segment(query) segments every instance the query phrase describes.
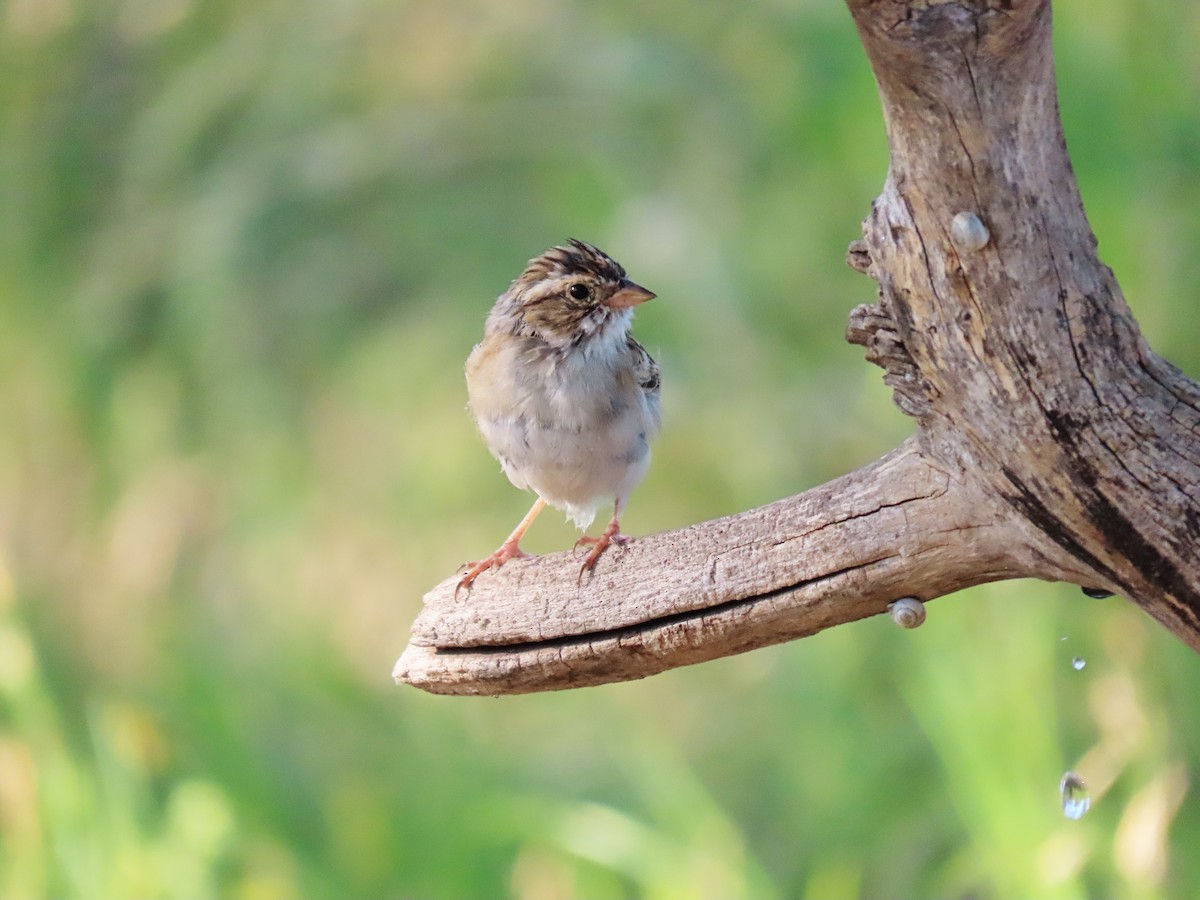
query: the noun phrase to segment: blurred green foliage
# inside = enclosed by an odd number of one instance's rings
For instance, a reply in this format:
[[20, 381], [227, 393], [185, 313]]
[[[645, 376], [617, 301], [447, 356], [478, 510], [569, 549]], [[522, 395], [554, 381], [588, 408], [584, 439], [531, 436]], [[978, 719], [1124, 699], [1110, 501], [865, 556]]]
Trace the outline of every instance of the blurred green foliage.
[[[639, 313], [637, 333], [663, 364], [666, 422], [649, 478], [634, 496], [624, 524], [636, 535], [746, 508], [818, 483], [873, 458], [910, 432], [873, 367], [841, 339], [848, 309], [874, 291], [841, 260], [887, 169], [874, 86], [846, 10], [835, 0], [762, 0], [748, 5], [684, 2], [297, 0], [10, 0], [0, 7], [0, 878], [0, 897], [734, 898], [1200, 896], [1200, 809], [1189, 786], [1200, 755], [1200, 661], [1123, 600], [1090, 601], [1068, 586], [1010, 582], [937, 603], [918, 633], [873, 620], [785, 646], [621, 686], [501, 700], [433, 699], [388, 679], [424, 590], [499, 542], [528, 504], [499, 474], [465, 415], [461, 366], [493, 299], [532, 254], [571, 235], [598, 242], [661, 297]], [[1064, 121], [1092, 224], [1152, 344], [1185, 370], [1200, 374], [1200, 105], [1200, 8], [1181, 0], [1060, 3], [1056, 37]], [[1075, 823], [1058, 811], [1057, 780], [1068, 767], [1090, 781], [1094, 810]], [[575, 534], [546, 516], [530, 536], [531, 550], [563, 549]]]

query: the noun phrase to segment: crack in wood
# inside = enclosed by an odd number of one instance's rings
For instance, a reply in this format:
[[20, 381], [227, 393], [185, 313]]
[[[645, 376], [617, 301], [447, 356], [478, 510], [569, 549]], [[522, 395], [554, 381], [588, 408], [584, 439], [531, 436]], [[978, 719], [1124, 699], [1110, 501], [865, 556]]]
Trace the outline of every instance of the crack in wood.
[[[1049, 0], [1014, 0], [996, 15], [996, 3], [848, 0], [878, 84], [891, 151], [890, 170], [847, 260], [879, 282], [879, 304], [855, 307], [845, 334], [884, 372], [897, 406], [917, 419], [916, 435], [880, 460], [798, 497], [665, 536], [587, 596], [557, 594], [556, 568], [499, 579], [486, 609], [465, 611], [443, 602], [452, 579], [432, 591], [394, 675], [435, 693], [514, 693], [627, 680], [809, 634], [883, 610], [902, 590], [928, 599], [997, 578], [1030, 576], [1118, 590], [1200, 651], [1200, 511], [1195, 502], [1200, 471], [1200, 386], [1148, 349], [1109, 269], [1100, 262], [1067, 154], [1054, 83]], [[972, 255], [966, 267], [944, 228], [967, 196], [988, 216], [995, 252]], [[749, 548], [734, 560], [709, 551], [723, 539]], [[870, 518], [893, 506], [903, 512], [875, 529]], [[947, 485], [939, 492], [928, 486], [935, 471]], [[811, 544], [801, 539], [838, 526]], [[769, 552], [794, 541], [796, 551]]]
[[440, 655], [463, 655], [470, 654], [483, 656], [519, 653], [549, 648], [560, 648], [585, 645], [608, 639], [624, 640], [636, 635], [691, 621], [701, 622], [739, 609], [750, 608], [770, 600], [825, 583], [898, 556], [896, 553], [888, 553], [838, 570], [761, 593], [691, 610], [677, 612], [614, 628], [572, 635], [565, 635], [542, 640], [472, 646], [433, 645], [433, 649]]

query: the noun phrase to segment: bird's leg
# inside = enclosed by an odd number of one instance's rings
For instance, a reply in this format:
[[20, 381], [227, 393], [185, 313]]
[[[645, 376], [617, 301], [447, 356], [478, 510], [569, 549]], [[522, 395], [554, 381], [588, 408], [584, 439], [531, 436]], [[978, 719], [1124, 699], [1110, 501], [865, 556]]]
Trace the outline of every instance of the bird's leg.
[[576, 542], [576, 548], [582, 545], [591, 545], [592, 547], [580, 570], [579, 578], [581, 582], [585, 573], [593, 570], [598, 560], [610, 544], [615, 544], [622, 547], [632, 539], [620, 533], [619, 526], [619, 520], [624, 501], [617, 499], [614, 505], [614, 514], [608, 525], [599, 537], [593, 538], [585, 535]]
[[484, 560], [465, 564], [469, 568], [457, 586], [455, 592], [465, 587], [469, 589], [476, 578], [483, 572], [491, 568], [498, 568], [510, 559], [526, 557], [530, 556], [519, 548], [519, 542], [545, 505], [544, 499], [539, 495], [530, 510], [500, 547], [492, 554]]

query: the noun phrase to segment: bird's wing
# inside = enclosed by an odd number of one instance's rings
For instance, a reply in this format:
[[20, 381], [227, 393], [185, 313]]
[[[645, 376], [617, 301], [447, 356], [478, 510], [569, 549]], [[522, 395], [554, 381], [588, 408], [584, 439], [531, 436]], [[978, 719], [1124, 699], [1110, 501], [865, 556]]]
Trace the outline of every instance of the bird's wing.
[[659, 394], [661, 383], [659, 366], [645, 349], [630, 333], [627, 338], [627, 345], [632, 361], [632, 367], [635, 379], [640, 388], [647, 394], [655, 397]]

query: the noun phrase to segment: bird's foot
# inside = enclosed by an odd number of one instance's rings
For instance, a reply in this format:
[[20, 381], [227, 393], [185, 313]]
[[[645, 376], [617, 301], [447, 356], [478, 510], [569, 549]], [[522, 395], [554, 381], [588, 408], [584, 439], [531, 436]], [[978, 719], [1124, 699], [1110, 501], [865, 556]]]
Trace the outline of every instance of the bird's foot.
[[466, 572], [460, 580], [455, 590], [455, 597], [461, 589], [465, 588], [469, 591], [476, 578], [485, 571], [498, 568], [511, 559], [529, 558], [530, 555], [519, 548], [517, 541], [507, 541], [488, 557], [480, 561], [464, 563], [462, 568], [467, 568]]
[[576, 542], [575, 546], [576, 550], [581, 546], [589, 545], [592, 547], [580, 570], [579, 579], [580, 584], [585, 573], [592, 571], [600, 557], [611, 543], [623, 548], [633, 539], [619, 532], [619, 523], [615, 518], [600, 536], [594, 538], [585, 535]]

